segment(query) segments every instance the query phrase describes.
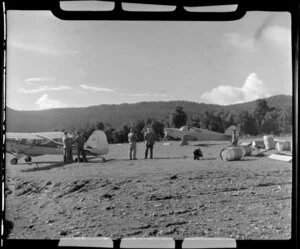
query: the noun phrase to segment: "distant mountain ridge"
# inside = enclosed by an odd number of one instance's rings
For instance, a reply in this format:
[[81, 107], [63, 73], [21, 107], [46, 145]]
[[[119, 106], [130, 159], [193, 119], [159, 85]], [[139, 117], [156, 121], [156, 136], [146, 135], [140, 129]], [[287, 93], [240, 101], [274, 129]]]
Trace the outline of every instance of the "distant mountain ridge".
[[[101, 105], [78, 108], [64, 108], [35, 111], [20, 111], [9, 108], [6, 111], [6, 123], [7, 131], [12, 132], [40, 132], [67, 129], [80, 127], [83, 128], [88, 123], [92, 124], [99, 121], [103, 122], [104, 124], [108, 123], [114, 128], [118, 128], [125, 124], [139, 120], [148, 118], [152, 118], [159, 121], [164, 119], [172, 113], [177, 105], [182, 106], [184, 111], [190, 116], [194, 114], [200, 114], [206, 111], [210, 112], [221, 111], [228, 111], [237, 113], [243, 110], [248, 110], [250, 113], [256, 106], [255, 101], [231, 105], [224, 106], [212, 104], [199, 103], [186, 101], [161, 101], [157, 102], [143, 102], [131, 104], [109, 105]], [[292, 105], [292, 96], [288, 95], [276, 95], [265, 99], [269, 106], [281, 109]]]

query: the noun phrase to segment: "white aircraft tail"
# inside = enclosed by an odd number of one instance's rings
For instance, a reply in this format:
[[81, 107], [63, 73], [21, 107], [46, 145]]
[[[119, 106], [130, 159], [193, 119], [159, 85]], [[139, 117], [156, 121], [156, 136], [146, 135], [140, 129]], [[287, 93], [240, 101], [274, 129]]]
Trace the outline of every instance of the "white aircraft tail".
[[237, 127], [233, 125], [229, 127], [228, 127], [224, 133], [226, 135], [230, 135], [231, 136], [232, 135], [232, 131], [235, 130], [237, 131]]
[[107, 139], [106, 135], [103, 131], [97, 130], [95, 131], [94, 131], [85, 144], [85, 146], [89, 147], [89, 150], [93, 153], [101, 155], [104, 155], [108, 153], [109, 151]]

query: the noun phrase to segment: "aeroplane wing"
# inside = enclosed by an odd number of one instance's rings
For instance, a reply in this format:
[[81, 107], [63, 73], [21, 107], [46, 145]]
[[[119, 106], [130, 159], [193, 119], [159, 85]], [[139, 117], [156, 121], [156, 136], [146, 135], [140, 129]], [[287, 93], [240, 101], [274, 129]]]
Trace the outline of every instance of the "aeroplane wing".
[[64, 143], [60, 142], [54, 140], [57, 139], [61, 140], [64, 134], [62, 133], [64, 132], [44, 132], [42, 133], [31, 133], [34, 135], [40, 138], [41, 139], [45, 139], [50, 141], [53, 142], [58, 145], [63, 146], [63, 144]]
[[6, 138], [9, 139], [27, 139], [31, 140], [36, 139], [44, 139], [40, 137], [33, 133], [21, 133], [7, 132], [6, 134]]

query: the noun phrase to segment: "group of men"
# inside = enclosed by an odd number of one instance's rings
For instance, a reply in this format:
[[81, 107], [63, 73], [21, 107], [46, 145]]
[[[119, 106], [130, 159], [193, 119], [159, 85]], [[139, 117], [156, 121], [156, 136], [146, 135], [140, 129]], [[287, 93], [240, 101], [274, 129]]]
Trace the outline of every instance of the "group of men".
[[[145, 149], [145, 157], [143, 158], [147, 159], [148, 155], [148, 151], [150, 150], [150, 159], [153, 159], [153, 149], [156, 139], [156, 137], [153, 131], [149, 128], [147, 128], [147, 130], [145, 134], [144, 135], [144, 141], [146, 146]], [[134, 130], [135, 129], [130, 129], [130, 133], [128, 134], [129, 150], [129, 160], [136, 160], [137, 144], [137, 136]]]
[[87, 161], [84, 149], [84, 138], [80, 132], [77, 132], [77, 136], [74, 138], [70, 137], [66, 131], [62, 139], [63, 143], [63, 162], [66, 163], [72, 163], [73, 161], [73, 146], [74, 142], [76, 145], [77, 155], [78, 159], [77, 157], [78, 162], [82, 162], [81, 161], [80, 155], [82, 155], [83, 162], [87, 162]]
[[[69, 163], [73, 162], [73, 143], [75, 142], [77, 146], [77, 150], [78, 162], [82, 162], [81, 161], [80, 155], [82, 155], [83, 162], [87, 162], [84, 147], [84, 138], [80, 132], [77, 132], [77, 136], [74, 138], [68, 136], [67, 132], [65, 132], [62, 140], [63, 142], [64, 153], [63, 158], [64, 163]], [[145, 154], [144, 158], [147, 159], [148, 157], [148, 152], [150, 149], [150, 159], [153, 159], [153, 149], [156, 139], [154, 132], [148, 127], [144, 135], [144, 141], [146, 146], [145, 149]], [[129, 160], [136, 160], [137, 144], [137, 136], [134, 129], [130, 129], [130, 133], [128, 134], [129, 150]], [[238, 140], [239, 139], [237, 130], [235, 129], [232, 134], [232, 139], [231, 144], [227, 147], [232, 147], [237, 146]], [[201, 153], [197, 151], [198, 155], [194, 150], [194, 159], [199, 161], [199, 157], [203, 157], [202, 152]]]

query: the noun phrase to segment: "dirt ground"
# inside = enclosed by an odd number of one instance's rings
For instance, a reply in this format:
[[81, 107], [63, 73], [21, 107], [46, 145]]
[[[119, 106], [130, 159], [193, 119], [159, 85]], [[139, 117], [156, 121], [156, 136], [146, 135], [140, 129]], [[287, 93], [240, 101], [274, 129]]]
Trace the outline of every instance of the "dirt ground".
[[[109, 237], [116, 239], [127, 237], [172, 237], [177, 240], [189, 237], [223, 237], [239, 239], [289, 239], [291, 235], [291, 210], [292, 164], [263, 157], [248, 156], [239, 161], [228, 162], [220, 160], [219, 151], [226, 146], [228, 142], [191, 142], [186, 146], [180, 146], [178, 142], [158, 142], [154, 148], [154, 159], [144, 159], [144, 144], [138, 144], [137, 161], [127, 160], [128, 144], [110, 145], [110, 151], [104, 163], [99, 158], [86, 163], [61, 164], [62, 156], [41, 156], [32, 159], [36, 162], [40, 162], [38, 169], [35, 164], [27, 165], [22, 158], [17, 166], [10, 165], [9, 161], [12, 157], [7, 154], [6, 185], [6, 225], [8, 238], [17, 239], [56, 239], [64, 237]], [[204, 160], [194, 161], [191, 152], [200, 144], [204, 155]], [[267, 156], [277, 151], [273, 150], [266, 153]]]

